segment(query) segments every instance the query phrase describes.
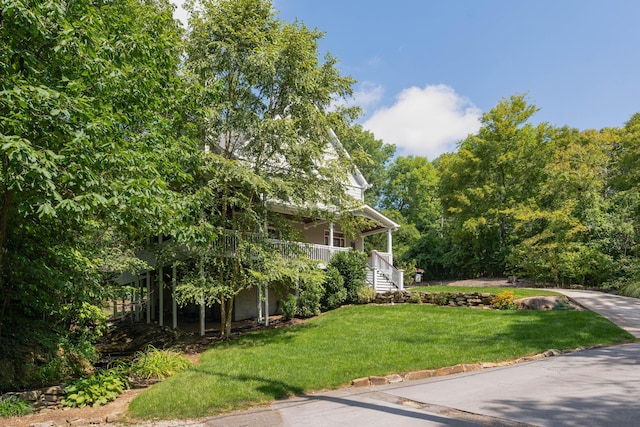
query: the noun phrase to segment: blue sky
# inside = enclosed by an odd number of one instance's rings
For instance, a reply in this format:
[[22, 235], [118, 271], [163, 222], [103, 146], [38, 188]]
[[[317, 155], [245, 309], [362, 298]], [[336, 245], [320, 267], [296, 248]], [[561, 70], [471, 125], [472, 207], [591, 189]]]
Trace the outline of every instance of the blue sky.
[[479, 117], [505, 97], [528, 92], [529, 102], [541, 108], [532, 121], [584, 129], [622, 126], [635, 112], [640, 112], [640, 0], [437, 0], [272, 0], [279, 18], [289, 23], [296, 19], [327, 34], [320, 44], [321, 52], [329, 52], [338, 59], [341, 72], [357, 80], [353, 102], [364, 109], [365, 114], [359, 121], [378, 138], [396, 145], [400, 155], [425, 155], [431, 160], [444, 152], [456, 150], [456, 143], [479, 128]]

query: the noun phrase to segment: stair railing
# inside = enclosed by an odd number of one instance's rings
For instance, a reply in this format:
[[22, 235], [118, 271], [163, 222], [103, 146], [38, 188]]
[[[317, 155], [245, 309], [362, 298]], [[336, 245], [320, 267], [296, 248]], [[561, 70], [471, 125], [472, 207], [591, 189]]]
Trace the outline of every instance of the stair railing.
[[375, 275], [375, 270], [380, 271], [398, 290], [402, 290], [404, 288], [403, 283], [403, 270], [399, 270], [395, 268], [392, 264], [388, 262], [386, 258], [379, 253], [380, 252], [373, 250], [371, 256], [369, 259], [369, 267], [373, 269]]

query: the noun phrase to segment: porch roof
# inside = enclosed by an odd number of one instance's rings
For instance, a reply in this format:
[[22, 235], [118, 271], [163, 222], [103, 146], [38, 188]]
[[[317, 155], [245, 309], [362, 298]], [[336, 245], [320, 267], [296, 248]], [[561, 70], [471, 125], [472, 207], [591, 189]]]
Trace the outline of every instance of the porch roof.
[[380, 212], [368, 205], [365, 205], [357, 209], [350, 211], [353, 215], [365, 217], [373, 222], [372, 227], [364, 230], [360, 233], [364, 236], [380, 233], [388, 230], [395, 231], [399, 229], [400, 225], [384, 215]]
[[[370, 226], [361, 231], [361, 235], [365, 236], [384, 232], [388, 230], [395, 231], [400, 228], [400, 225], [370, 206], [366, 204], [362, 206], [348, 211], [351, 215], [367, 218], [370, 222]], [[296, 217], [295, 212], [297, 209], [293, 206], [281, 204], [270, 203], [270, 207], [272, 211], [277, 212], [291, 219]], [[298, 221], [304, 224], [305, 229], [317, 226], [331, 221], [327, 219], [308, 217], [298, 217]]]

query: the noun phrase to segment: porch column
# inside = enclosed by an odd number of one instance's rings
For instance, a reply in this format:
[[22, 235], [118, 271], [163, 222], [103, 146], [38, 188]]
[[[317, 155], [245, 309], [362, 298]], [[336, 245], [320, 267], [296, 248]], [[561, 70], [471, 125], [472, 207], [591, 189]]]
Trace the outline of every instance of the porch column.
[[330, 222], [329, 227], [329, 238], [328, 245], [329, 247], [333, 247], [334, 246], [333, 241], [334, 243], [334, 223], [332, 222]]
[[262, 291], [262, 286], [259, 284], [257, 287], [257, 299], [258, 317], [257, 321], [260, 325], [263, 321], [263, 312]]
[[159, 309], [159, 326], [163, 326], [164, 308], [164, 288], [163, 271], [163, 267], [158, 268], [158, 290], [159, 294], [158, 295], [159, 301], [158, 305]]
[[135, 289], [134, 293], [135, 305], [135, 319], [136, 321], [140, 321], [141, 311], [141, 307], [140, 307], [142, 292], [140, 281], [140, 277], [138, 273], [136, 273], [135, 280]]
[[265, 283], [265, 326], [269, 326], [269, 298], [268, 283], [269, 282]]
[[204, 296], [202, 296], [200, 302], [200, 311], [199, 315], [200, 319], [200, 336], [204, 336], [205, 334], [205, 316], [206, 310], [205, 312], [206, 307], [205, 305]]
[[177, 270], [175, 266], [173, 266], [172, 269], [172, 325], [173, 329], [177, 329], [177, 303], [175, 298], [175, 294], [177, 282]]
[[392, 231], [393, 230], [389, 229], [387, 231], [387, 252], [388, 254], [392, 254]]

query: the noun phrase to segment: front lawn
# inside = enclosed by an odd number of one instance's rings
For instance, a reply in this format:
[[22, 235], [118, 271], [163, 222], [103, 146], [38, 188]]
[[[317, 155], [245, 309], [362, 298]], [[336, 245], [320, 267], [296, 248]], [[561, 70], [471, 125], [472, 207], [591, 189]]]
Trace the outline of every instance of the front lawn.
[[202, 355], [200, 364], [155, 386], [135, 399], [130, 406], [130, 414], [137, 418], [184, 418], [210, 416], [222, 412], [266, 403], [281, 397], [319, 389], [340, 387], [360, 377], [443, 367], [463, 363], [500, 361], [538, 353], [552, 348], [567, 349], [598, 344], [613, 344], [631, 340], [632, 336], [591, 311], [503, 311], [407, 304], [390, 306], [348, 306], [324, 314], [305, 323], [286, 328], [268, 330], [247, 334], [229, 342], [218, 343]]

